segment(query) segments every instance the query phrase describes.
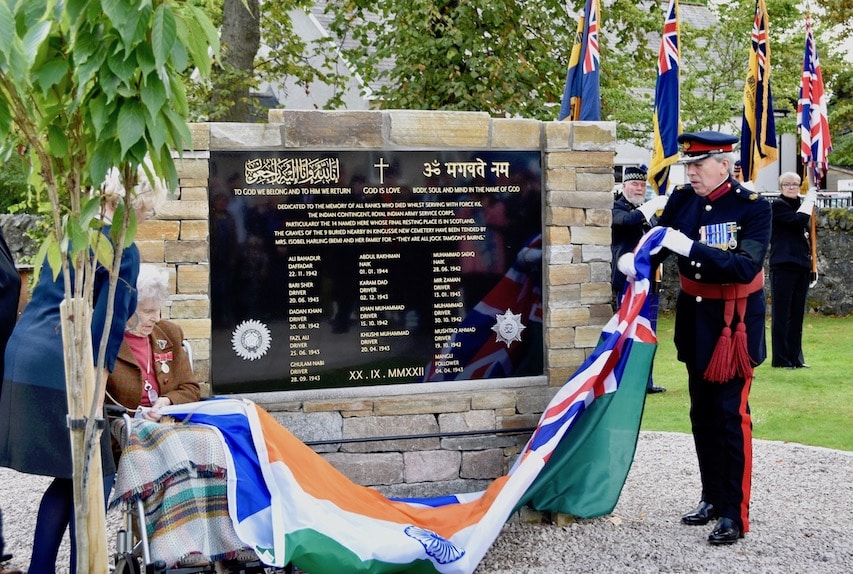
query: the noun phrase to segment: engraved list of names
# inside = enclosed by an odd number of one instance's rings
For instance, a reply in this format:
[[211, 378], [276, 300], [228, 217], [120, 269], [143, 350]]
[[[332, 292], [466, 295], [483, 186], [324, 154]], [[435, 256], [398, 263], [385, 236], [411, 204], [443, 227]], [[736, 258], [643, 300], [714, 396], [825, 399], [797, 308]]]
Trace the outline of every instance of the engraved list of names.
[[211, 382], [216, 393], [343, 387], [531, 375], [542, 373], [541, 312], [541, 153], [521, 151], [385, 151], [211, 152], [210, 213]]

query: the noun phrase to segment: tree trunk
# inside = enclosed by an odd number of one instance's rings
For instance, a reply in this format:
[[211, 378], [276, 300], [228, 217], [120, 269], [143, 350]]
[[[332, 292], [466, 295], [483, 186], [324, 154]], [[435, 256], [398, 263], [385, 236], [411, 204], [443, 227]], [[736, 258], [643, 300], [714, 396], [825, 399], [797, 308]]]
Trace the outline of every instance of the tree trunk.
[[[68, 399], [72, 460], [74, 504], [74, 521], [76, 533], [77, 571], [93, 574], [108, 574], [108, 556], [106, 542], [106, 524], [100, 441], [96, 440], [92, 453], [92, 459], [87, 461], [85, 455], [85, 426], [72, 421], [83, 421], [87, 416], [87, 411], [93, 400], [95, 392], [95, 378], [91, 334], [91, 311], [85, 298], [72, 299], [70, 309], [64, 300], [60, 305], [65, 362], [66, 386]], [[85, 421], [90, 425], [95, 421]]]
[[[243, 122], [251, 121], [250, 87], [253, 83], [255, 57], [260, 46], [259, 0], [224, 0], [221, 34], [222, 58], [222, 70], [215, 68], [212, 73], [214, 101], [225, 97], [233, 102], [227, 111], [218, 119], [222, 121]], [[233, 72], [239, 72], [236, 82]]]

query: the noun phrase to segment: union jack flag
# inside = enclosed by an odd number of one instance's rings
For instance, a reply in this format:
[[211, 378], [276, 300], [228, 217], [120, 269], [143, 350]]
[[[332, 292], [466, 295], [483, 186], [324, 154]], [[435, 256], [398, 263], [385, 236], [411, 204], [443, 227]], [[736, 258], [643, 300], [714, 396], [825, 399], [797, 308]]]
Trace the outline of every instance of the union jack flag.
[[749, 62], [749, 67], [744, 87], [744, 103], [741, 142], [741, 161], [744, 180], [755, 180], [760, 169], [767, 166], [777, 159], [778, 155], [770, 80], [770, 58], [769, 27], [766, 4], [763, 0], [757, 0], [751, 38], [752, 50]]
[[665, 193], [668, 185], [670, 166], [677, 161], [679, 149], [677, 138], [681, 130], [679, 106], [680, 99], [679, 78], [679, 61], [680, 57], [679, 34], [678, 0], [670, 0], [666, 13], [658, 60], [658, 77], [656, 82], [654, 116], [654, 138], [651, 165], [649, 171], [649, 181], [659, 194]]
[[[665, 229], [656, 226], [642, 238], [635, 249], [636, 279], [630, 281], [619, 310], [603, 328], [602, 340], [591, 355], [565, 385], [556, 394], [544, 411], [537, 427], [527, 444], [523, 452], [538, 451], [546, 462], [553, 453], [556, 443], [578, 414], [584, 411], [595, 398], [614, 391], [618, 388], [623, 377], [632, 345], [636, 343], [658, 344], [650, 316], [650, 303], [649, 296], [652, 274], [651, 257], [660, 251]], [[639, 377], [644, 381], [648, 378], [648, 372]]]
[[600, 55], [598, 37], [598, 1], [589, 2], [590, 7], [589, 11], [588, 22], [586, 37], [586, 48], [584, 57], [583, 72], [586, 74], [596, 71], [599, 65]]
[[579, 19], [577, 31], [570, 58], [558, 119], [573, 121], [601, 121], [600, 84], [600, 54], [598, 38], [599, 28], [599, 0], [586, 0], [584, 12]]
[[810, 16], [806, 14], [806, 36], [804, 60], [797, 115], [797, 122], [801, 137], [801, 155], [804, 163], [811, 163], [814, 177], [814, 183], [818, 184], [828, 168], [827, 156], [832, 150], [831, 140], [828, 122], [826, 99], [819, 60], [812, 29]]
[[678, 5], [677, 0], [671, 0], [667, 10], [659, 52], [658, 67], [658, 73], [663, 74], [679, 67], [679, 46]]

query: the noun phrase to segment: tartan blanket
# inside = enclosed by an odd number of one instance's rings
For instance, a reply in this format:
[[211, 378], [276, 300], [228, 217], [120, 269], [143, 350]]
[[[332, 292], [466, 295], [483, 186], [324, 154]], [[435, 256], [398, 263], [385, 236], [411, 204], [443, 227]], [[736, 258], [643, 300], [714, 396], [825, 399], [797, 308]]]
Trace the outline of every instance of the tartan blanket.
[[145, 510], [145, 525], [153, 558], [163, 560], [171, 567], [190, 554], [200, 553], [212, 561], [234, 558], [247, 545], [238, 539], [228, 511], [226, 475], [226, 455], [216, 429], [199, 425], [161, 424], [139, 419], [132, 419], [133, 431], [130, 438], [126, 437], [124, 420], [120, 419], [112, 422], [111, 431], [123, 448], [109, 508], [141, 499]]

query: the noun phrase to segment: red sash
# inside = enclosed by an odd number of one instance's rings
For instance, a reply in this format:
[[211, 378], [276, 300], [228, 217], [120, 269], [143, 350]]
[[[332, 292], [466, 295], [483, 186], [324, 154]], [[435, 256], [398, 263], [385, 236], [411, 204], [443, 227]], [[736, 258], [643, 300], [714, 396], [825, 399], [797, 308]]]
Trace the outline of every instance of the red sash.
[[[704, 375], [705, 379], [713, 382], [724, 383], [739, 375], [747, 379], [752, 379], [754, 364], [748, 353], [745, 319], [747, 297], [764, 287], [764, 274], [763, 269], [748, 283], [714, 284], [696, 282], [680, 274], [681, 289], [689, 295], [699, 297], [724, 301], [724, 326]], [[736, 309], [739, 319], [733, 334], [731, 327]]]

